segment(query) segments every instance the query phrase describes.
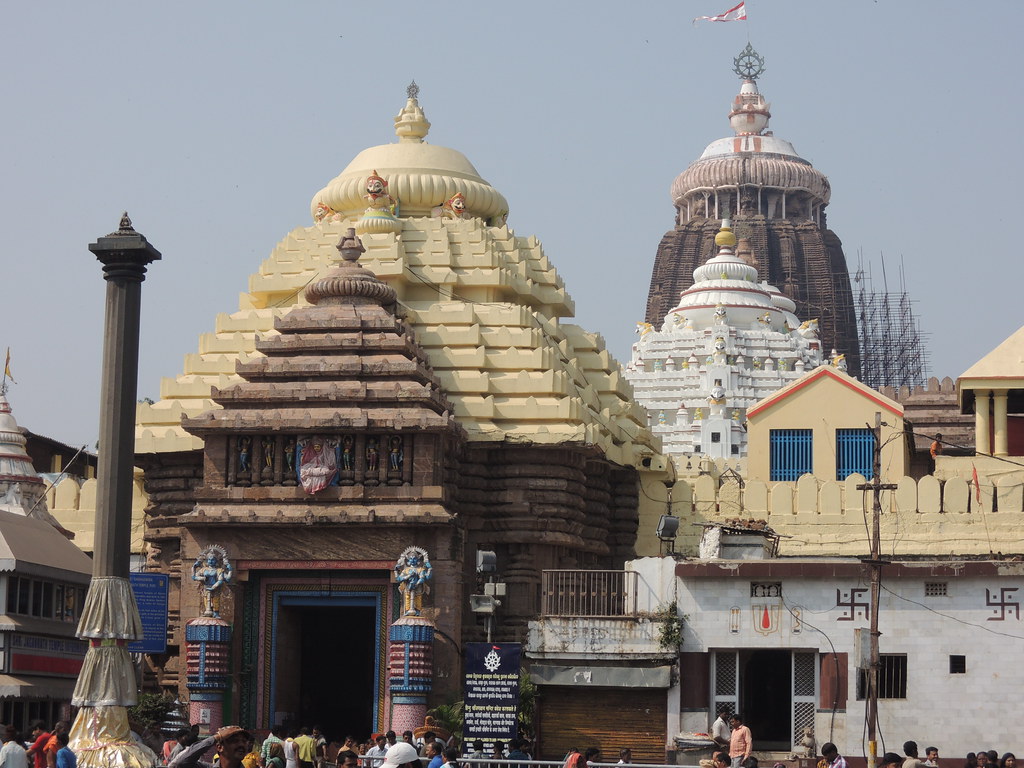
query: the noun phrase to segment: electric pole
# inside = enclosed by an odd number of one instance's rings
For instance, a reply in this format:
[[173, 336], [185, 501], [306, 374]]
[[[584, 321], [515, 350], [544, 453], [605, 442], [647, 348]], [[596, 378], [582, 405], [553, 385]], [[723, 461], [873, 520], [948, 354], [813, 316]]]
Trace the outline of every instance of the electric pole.
[[882, 424], [880, 412], [876, 412], [875, 416], [872, 478], [870, 482], [857, 485], [858, 490], [873, 490], [872, 528], [870, 544], [870, 558], [862, 561], [869, 566], [871, 590], [870, 601], [870, 664], [868, 672], [868, 688], [866, 717], [869, 754], [867, 764], [867, 768], [877, 768], [877, 745], [876, 736], [878, 689], [878, 676], [880, 667], [878, 617], [881, 582], [880, 532], [881, 498], [881, 490], [895, 490], [898, 485], [881, 481], [881, 428]]

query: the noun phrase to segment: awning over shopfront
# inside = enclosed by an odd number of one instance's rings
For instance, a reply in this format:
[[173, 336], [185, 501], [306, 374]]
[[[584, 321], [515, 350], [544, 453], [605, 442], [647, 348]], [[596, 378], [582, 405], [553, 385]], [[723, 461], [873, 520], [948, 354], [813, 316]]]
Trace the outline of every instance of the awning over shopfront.
[[17, 676], [0, 674], [0, 698], [47, 699], [70, 699], [76, 683], [76, 679], [67, 679], [31, 676]]

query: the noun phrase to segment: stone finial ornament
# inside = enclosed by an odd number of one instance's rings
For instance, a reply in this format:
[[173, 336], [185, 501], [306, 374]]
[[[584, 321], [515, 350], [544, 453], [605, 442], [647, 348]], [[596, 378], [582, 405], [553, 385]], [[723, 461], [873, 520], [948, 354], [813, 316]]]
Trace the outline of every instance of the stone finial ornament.
[[432, 568], [426, 550], [415, 546], [411, 546], [402, 552], [394, 567], [396, 581], [403, 598], [402, 616], [420, 616], [422, 608], [423, 595], [429, 592], [429, 582], [432, 576]]
[[350, 262], [357, 262], [361, 254], [365, 252], [365, 248], [361, 240], [356, 234], [356, 230], [350, 226], [335, 246], [344, 260]]
[[212, 545], [203, 550], [193, 563], [191, 570], [191, 579], [197, 583], [201, 596], [204, 617], [220, 618], [220, 591], [231, 582], [233, 575], [233, 570], [225, 549], [218, 545]]
[[394, 119], [395, 131], [400, 141], [422, 143], [423, 138], [427, 135], [431, 124], [427, 119], [424, 112], [418, 103], [419, 86], [413, 81], [407, 88], [407, 103]]

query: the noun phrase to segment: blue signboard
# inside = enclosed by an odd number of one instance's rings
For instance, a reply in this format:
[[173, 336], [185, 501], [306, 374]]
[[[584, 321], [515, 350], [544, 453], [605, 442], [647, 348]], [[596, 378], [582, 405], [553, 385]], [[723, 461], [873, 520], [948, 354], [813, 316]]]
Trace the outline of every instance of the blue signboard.
[[166, 639], [168, 620], [168, 601], [169, 577], [164, 574], [131, 572], [130, 577], [131, 586], [138, 606], [143, 628], [143, 638], [126, 646], [130, 653], [162, 653], [166, 651]]

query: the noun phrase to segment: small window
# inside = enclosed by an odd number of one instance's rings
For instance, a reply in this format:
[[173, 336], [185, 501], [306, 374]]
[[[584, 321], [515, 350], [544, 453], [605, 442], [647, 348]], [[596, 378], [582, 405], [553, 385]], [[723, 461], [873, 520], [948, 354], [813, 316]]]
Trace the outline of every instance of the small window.
[[19, 578], [13, 575], [7, 577], [7, 599], [6, 612], [9, 614], [17, 613], [17, 606], [18, 586]]
[[42, 616], [43, 590], [43, 582], [35, 580], [32, 583], [33, 588], [32, 593], [32, 599], [31, 616]]
[[925, 584], [924, 593], [925, 597], [931, 597], [948, 596], [948, 584], [945, 582], [926, 582]]
[[699, 444], [694, 446], [694, 453], [699, 454], [701, 453], [701, 444], [700, 446]]
[[[878, 699], [907, 699], [907, 655], [884, 654], [880, 656], [880, 664], [878, 678]], [[862, 668], [858, 673], [857, 690], [857, 700], [863, 700], [867, 698], [868, 684], [868, 670]]]
[[24, 615], [29, 615], [30, 603], [31, 580], [24, 578], [19, 578], [18, 583], [18, 588], [17, 613]]
[[809, 429], [772, 429], [770, 433], [770, 481], [795, 481], [804, 474], [813, 473], [813, 432]]
[[734, 443], [731, 447], [731, 454], [734, 455], [739, 455], [739, 445], [735, 444]]
[[781, 582], [751, 582], [750, 587], [750, 593], [751, 597], [772, 597], [774, 598], [781, 597]]
[[966, 655], [949, 655], [949, 670], [950, 674], [962, 674], [966, 673]]
[[721, 432], [712, 432], [711, 437], [711, 442], [716, 444], [721, 442]]
[[853, 429], [836, 429], [836, 480], [845, 480], [850, 474], [859, 473], [869, 480], [873, 478], [873, 469], [875, 440], [873, 430], [866, 428], [857, 428]]
[[50, 582], [44, 582], [42, 593], [42, 608], [41, 617], [49, 619], [54, 618], [54, 585]]

